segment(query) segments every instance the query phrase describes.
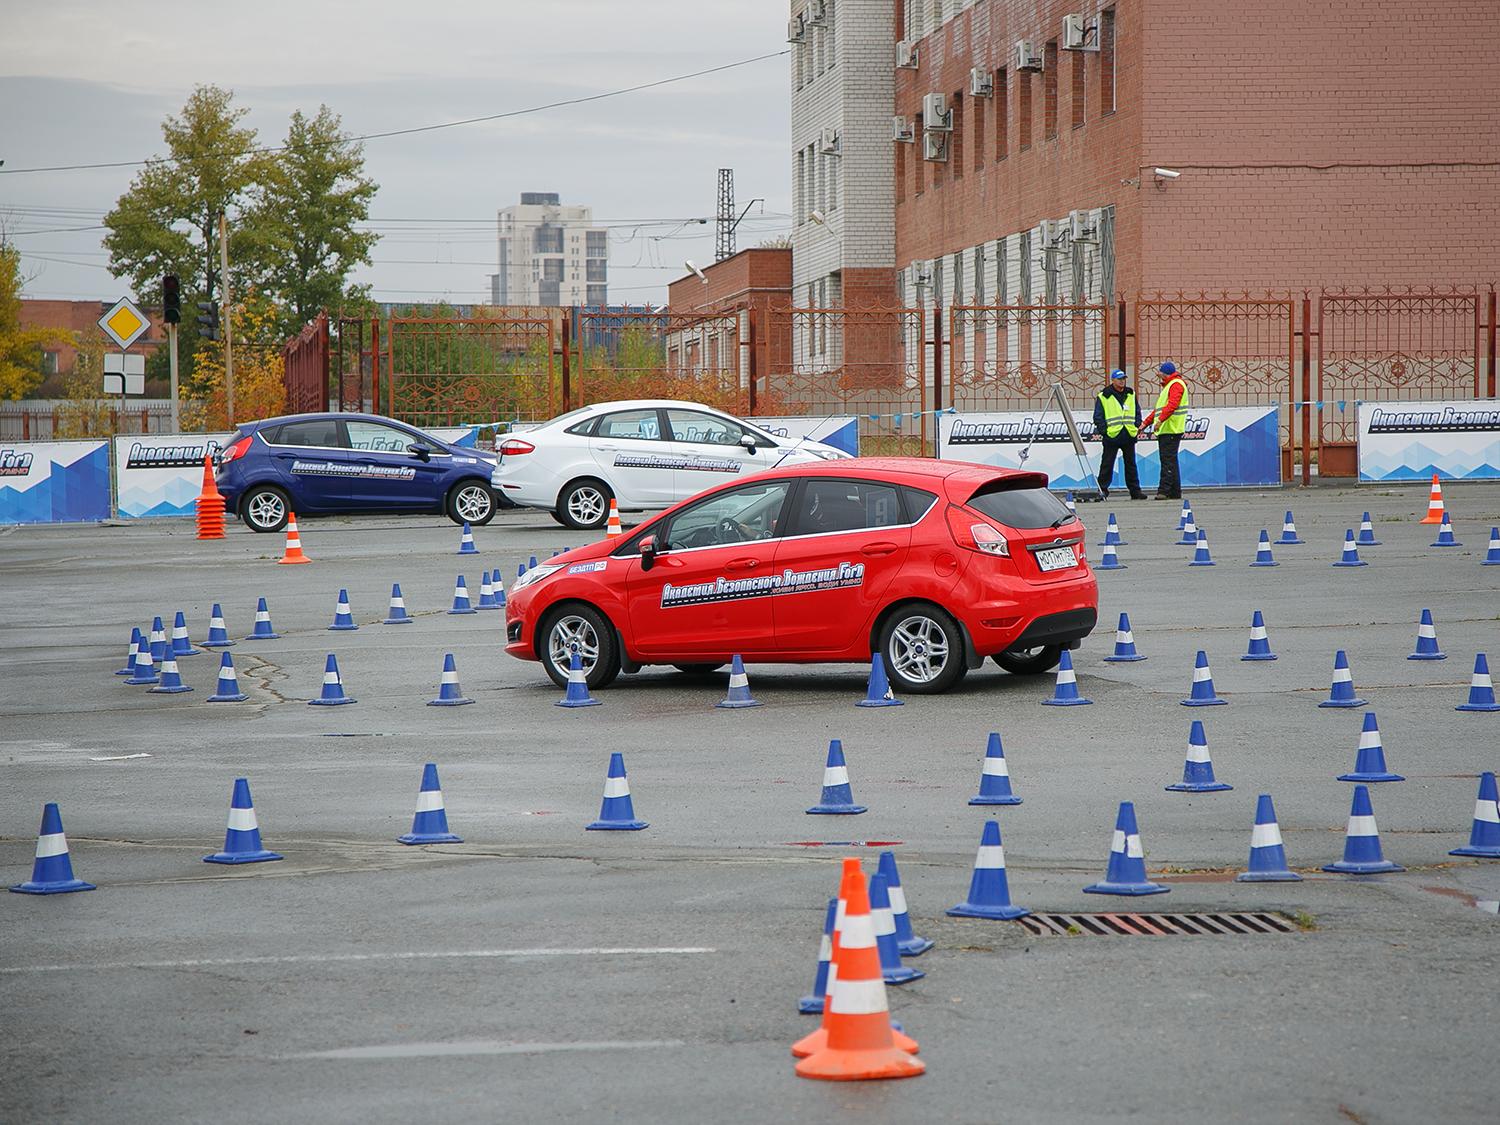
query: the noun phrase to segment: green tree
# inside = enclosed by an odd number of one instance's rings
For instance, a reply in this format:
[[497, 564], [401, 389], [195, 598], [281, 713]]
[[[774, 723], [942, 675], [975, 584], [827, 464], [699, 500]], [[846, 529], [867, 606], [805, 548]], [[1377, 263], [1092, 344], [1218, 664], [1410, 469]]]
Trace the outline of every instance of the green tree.
[[20, 323], [22, 280], [20, 269], [21, 256], [18, 248], [0, 240], [0, 400], [17, 400], [25, 397], [44, 380], [43, 353], [48, 346], [72, 343], [72, 333], [52, 328], [23, 328]]

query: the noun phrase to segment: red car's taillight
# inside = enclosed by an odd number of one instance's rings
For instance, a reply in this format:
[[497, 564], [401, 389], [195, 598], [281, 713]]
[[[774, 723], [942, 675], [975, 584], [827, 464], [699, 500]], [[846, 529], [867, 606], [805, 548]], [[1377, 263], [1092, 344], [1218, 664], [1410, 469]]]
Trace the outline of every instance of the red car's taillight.
[[517, 456], [531, 453], [536, 449], [533, 444], [520, 439], [510, 438], [501, 443], [496, 452], [503, 456]]
[[990, 524], [975, 517], [972, 513], [956, 507], [950, 507], [947, 512], [949, 527], [955, 541], [959, 546], [993, 556], [1010, 558], [1009, 544], [1003, 533]]
[[248, 449], [253, 439], [253, 435], [244, 438], [230, 446], [222, 450], [218, 462], [221, 467], [244, 455]]

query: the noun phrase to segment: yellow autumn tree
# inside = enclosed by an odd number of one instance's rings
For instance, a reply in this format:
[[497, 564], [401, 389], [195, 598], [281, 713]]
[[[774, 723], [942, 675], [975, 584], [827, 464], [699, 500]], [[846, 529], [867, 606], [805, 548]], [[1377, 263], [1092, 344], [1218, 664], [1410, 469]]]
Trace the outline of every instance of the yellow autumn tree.
[[20, 323], [22, 279], [20, 271], [21, 255], [17, 248], [0, 239], [0, 400], [19, 400], [30, 394], [44, 380], [43, 353], [47, 347], [73, 343], [73, 334], [65, 330], [50, 328], [23, 328]]
[[234, 418], [228, 416], [224, 372], [224, 342], [203, 340], [195, 355], [191, 387], [184, 388], [191, 399], [182, 409], [183, 430], [211, 432], [232, 430], [237, 423], [275, 416], [285, 411], [286, 399], [282, 342], [278, 325], [283, 313], [271, 299], [253, 291], [243, 300], [231, 310], [233, 340]]

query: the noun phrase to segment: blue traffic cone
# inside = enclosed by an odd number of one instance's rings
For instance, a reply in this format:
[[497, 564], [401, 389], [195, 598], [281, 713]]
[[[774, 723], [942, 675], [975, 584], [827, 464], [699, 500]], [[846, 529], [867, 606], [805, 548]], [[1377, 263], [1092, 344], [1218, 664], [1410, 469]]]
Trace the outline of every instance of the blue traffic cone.
[[1335, 873], [1362, 874], [1405, 871], [1404, 867], [1384, 859], [1368, 787], [1361, 784], [1355, 786], [1350, 815], [1347, 823], [1345, 848], [1342, 860], [1323, 866], [1322, 871]]
[[351, 631], [356, 630], [360, 627], [353, 621], [351, 608], [346, 589], [342, 588], [339, 590], [333, 622], [327, 628], [332, 631]]
[[463, 575], [458, 575], [456, 581], [452, 607], [447, 611], [447, 615], [469, 615], [477, 612], [471, 604]]
[[873, 652], [871, 659], [871, 669], [867, 685], [867, 696], [855, 705], [859, 707], [887, 707], [903, 705], [903, 701], [896, 700], [888, 680], [882, 656], [879, 652]]
[[122, 682], [129, 685], [140, 685], [155, 684], [159, 681], [150, 652], [150, 647], [147, 635], [143, 633], [140, 638], [135, 657], [134, 671], [131, 677]]
[[734, 654], [732, 658], [727, 697], [716, 704], [716, 708], [725, 709], [736, 709], [760, 706], [760, 702], [751, 697], [748, 686], [748, 679], [740, 655]]
[[184, 684], [181, 679], [175, 655], [168, 650], [163, 659], [158, 684], [149, 688], [149, 693], [174, 694], [188, 692], [194, 690], [191, 686]]
[[1318, 703], [1319, 708], [1351, 708], [1365, 706], [1367, 701], [1356, 696], [1349, 664], [1344, 650], [1338, 650], [1336, 654], [1329, 698]]
[[1191, 509], [1190, 502], [1184, 497], [1181, 506], [1178, 523], [1175, 530], [1182, 531], [1186, 526], [1191, 516]]
[[387, 618], [381, 623], [388, 625], [395, 625], [411, 622], [415, 620], [408, 615], [404, 600], [399, 583], [393, 583], [390, 599]]
[[1023, 799], [1013, 793], [1006, 760], [1000, 736], [997, 732], [990, 732], [985, 757], [983, 761], [979, 792], [967, 802], [971, 805], [1018, 805]]
[[898, 947], [903, 957], [917, 956], [933, 947], [933, 941], [915, 935], [910, 922], [907, 902], [894, 855], [892, 851], [882, 851], [878, 861], [878, 872], [885, 877], [895, 930]]
[[821, 797], [819, 803], [805, 810], [807, 814], [848, 815], [864, 813], [868, 807], [854, 804], [841, 739], [832, 739], [829, 745], [824, 772]]
[[398, 837], [398, 842], [409, 845], [440, 843], [461, 843], [462, 839], [449, 831], [444, 802], [436, 765], [428, 762], [424, 768], [411, 832]]
[[1375, 538], [1370, 514], [1367, 510], [1363, 515], [1356, 542], [1358, 546], [1372, 546], [1381, 545], [1381, 541]]
[[68, 845], [61, 821], [58, 804], [45, 803], [34, 859], [33, 872], [30, 880], [10, 887], [10, 892], [43, 895], [93, 890], [95, 886], [76, 878], [73, 873]]
[[1208, 749], [1204, 727], [1201, 720], [1193, 720], [1190, 728], [1189, 743], [1181, 781], [1164, 787], [1167, 791], [1188, 792], [1211, 792], [1232, 790], [1231, 786], [1216, 779]]
[[528, 557], [527, 569], [529, 570], [536, 569], [538, 565], [538, 561], [537, 556], [532, 555]]
[[525, 563], [519, 563], [517, 570], [517, 577], [518, 579], [524, 576], [527, 570], [527, 567]]
[[1461, 547], [1463, 544], [1455, 538], [1449, 515], [1445, 509], [1437, 538], [1430, 546], [1435, 547]]
[[1180, 701], [1182, 705], [1195, 707], [1225, 705], [1229, 702], [1216, 695], [1208, 659], [1204, 650], [1197, 650], [1195, 664], [1189, 698]]
[[1436, 661], [1446, 659], [1446, 655], [1439, 649], [1433, 618], [1429, 609], [1424, 608], [1421, 612], [1417, 635], [1415, 651], [1406, 658], [1410, 660]]
[[1193, 566], [1211, 566], [1216, 565], [1211, 558], [1206, 531], [1200, 528], [1197, 532], [1196, 548], [1194, 557], [1188, 565]]
[[139, 627], [133, 627], [124, 667], [113, 673], [118, 676], [133, 676], [135, 671], [135, 656], [141, 640], [141, 632]]
[[883, 981], [889, 985], [899, 985], [925, 977], [925, 972], [902, 965], [886, 878], [878, 871], [870, 876], [868, 891], [873, 925]]
[[457, 553], [463, 555], [475, 554], [479, 553], [475, 544], [470, 524], [467, 520], [462, 524], [461, 542]]
[[1237, 882], [1278, 882], [1301, 881], [1302, 877], [1288, 869], [1284, 847], [1271, 796], [1262, 793], [1258, 799], [1247, 870], [1236, 876]]
[[1092, 705], [1092, 700], [1082, 697], [1079, 692], [1070, 651], [1064, 648], [1060, 655], [1053, 698], [1042, 700], [1043, 705], [1060, 706]]
[[203, 858], [205, 863], [236, 864], [281, 860], [281, 855], [264, 849], [247, 779], [238, 777], [234, 783], [224, 846], [220, 852]]
[[1404, 776], [1390, 772], [1387, 768], [1375, 712], [1365, 712], [1363, 727], [1358, 744], [1356, 764], [1353, 772], [1340, 775], [1336, 778], [1341, 781], [1371, 783], [1405, 781]]
[[1170, 888], [1147, 880], [1143, 851], [1137, 826], [1133, 802], [1125, 801], [1120, 803], [1105, 879], [1082, 889], [1086, 893], [1138, 896], [1170, 892]]
[[1182, 531], [1182, 537], [1177, 541], [1177, 545], [1186, 546], [1196, 546], [1198, 539], [1198, 531], [1193, 514], [1189, 509]]
[[639, 830], [648, 827], [646, 822], [636, 821], [622, 753], [612, 752], [610, 759], [599, 819], [587, 826], [587, 830]]
[[1500, 703], [1497, 703], [1485, 653], [1477, 653], [1467, 702], [1456, 706], [1454, 710], [1474, 712], [1489, 712], [1500, 711]]
[[203, 647], [210, 648], [225, 648], [233, 646], [237, 643], [228, 637], [220, 603], [214, 603], [212, 609], [207, 640], [203, 642]]
[[1012, 904], [1009, 891], [1000, 828], [997, 820], [991, 819], [985, 823], [973, 868], [967, 899], [944, 912], [950, 916], [1012, 920], [1028, 915], [1030, 911]]
[[1105, 536], [1099, 546], [1118, 546], [1129, 545], [1121, 538], [1115, 515], [1112, 511], [1108, 516], [1107, 526]]
[[1267, 631], [1261, 611], [1254, 610], [1251, 623], [1248, 650], [1240, 659], [1244, 661], [1275, 661], [1277, 656], [1270, 648]]
[[319, 698], [307, 701], [309, 705], [323, 705], [327, 706], [353, 704], [357, 700], [345, 694], [334, 654], [330, 653], [327, 656], [321, 694]]
[[1119, 620], [1113, 654], [1104, 658], [1104, 662], [1133, 662], [1148, 659], [1143, 655], [1137, 652], [1128, 615], [1122, 611]]
[[1500, 565], [1500, 527], [1492, 526], [1486, 556], [1480, 565], [1491, 566]]
[[1274, 567], [1279, 565], [1274, 558], [1267, 530], [1261, 529], [1256, 555], [1250, 566], [1255, 567]]
[[207, 698], [206, 702], [240, 702], [248, 699], [248, 695], [241, 691], [238, 683], [236, 671], [230, 653], [224, 652], [221, 656], [221, 666], [219, 671], [215, 693]]
[[155, 616], [149, 632], [148, 639], [152, 661], [158, 664], [162, 662], [170, 646], [161, 616]]
[[176, 611], [175, 618], [170, 640], [170, 647], [172, 654], [176, 657], [194, 656], [201, 654], [202, 649], [194, 648], [190, 639], [183, 611]]
[[481, 573], [480, 595], [476, 608], [480, 610], [495, 609], [494, 589], [490, 576], [490, 570], [484, 569]]
[[1291, 510], [1286, 510], [1283, 527], [1280, 537], [1277, 541], [1278, 545], [1296, 545], [1304, 543], [1298, 536]]
[[1108, 571], [1126, 569], [1126, 565], [1119, 562], [1116, 547], [1112, 544], [1103, 547], [1100, 561], [1093, 569], [1098, 570]]
[[1481, 773], [1469, 844], [1449, 851], [1450, 855], [1489, 858], [1500, 858], [1500, 807], [1495, 774], [1489, 771]]
[[495, 595], [495, 607], [499, 610], [505, 610], [507, 606], [507, 598], [505, 589], [500, 574], [499, 568], [496, 568], [493, 573], [493, 583]]
[[1364, 560], [1360, 559], [1353, 530], [1347, 529], [1341, 559], [1331, 564], [1335, 567], [1360, 567], [1368, 565]]
[[570, 656], [570, 664], [568, 680], [564, 698], [555, 702], [555, 706], [570, 708], [578, 708], [599, 705], [600, 701], [593, 698], [590, 694], [585, 672], [582, 668], [580, 651], [575, 644]]
[[445, 656], [441, 677], [439, 695], [428, 702], [427, 706], [454, 706], [471, 704], [475, 701], [463, 696], [459, 682], [454, 655], [448, 652]]
[[266, 599], [262, 596], [258, 601], [252, 633], [244, 639], [248, 640], [277, 639], [280, 635], [273, 630]]
[[830, 898], [827, 905], [824, 929], [820, 940], [818, 961], [813, 989], [811, 993], [798, 1000], [798, 1011], [803, 1014], [822, 1014], [825, 1006], [829, 968], [831, 957], [831, 943], [837, 912], [838, 899]]

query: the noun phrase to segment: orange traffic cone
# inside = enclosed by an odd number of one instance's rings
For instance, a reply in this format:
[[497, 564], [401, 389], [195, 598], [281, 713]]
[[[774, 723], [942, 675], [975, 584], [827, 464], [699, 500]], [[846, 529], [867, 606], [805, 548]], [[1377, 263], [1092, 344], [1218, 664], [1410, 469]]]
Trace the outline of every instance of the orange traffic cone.
[[840, 898], [847, 904], [828, 983], [828, 997], [825, 1003], [826, 1044], [795, 1065], [797, 1076], [838, 1081], [909, 1077], [924, 1073], [926, 1065], [898, 1046], [891, 1025], [870, 908], [867, 885], [858, 859], [845, 858]]
[[1434, 473], [1432, 479], [1428, 509], [1425, 517], [1420, 522], [1424, 524], [1441, 524], [1445, 509], [1438, 474]]
[[616, 500], [612, 497], [610, 501], [608, 520], [606, 527], [606, 538], [611, 539], [624, 535]]
[[203, 483], [200, 495], [196, 502], [197, 538], [201, 540], [214, 539], [223, 539], [225, 535], [225, 500], [217, 489], [210, 456], [205, 456]]
[[289, 513], [285, 552], [284, 556], [277, 562], [282, 565], [311, 563], [311, 559], [303, 553], [295, 513]]

